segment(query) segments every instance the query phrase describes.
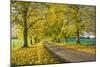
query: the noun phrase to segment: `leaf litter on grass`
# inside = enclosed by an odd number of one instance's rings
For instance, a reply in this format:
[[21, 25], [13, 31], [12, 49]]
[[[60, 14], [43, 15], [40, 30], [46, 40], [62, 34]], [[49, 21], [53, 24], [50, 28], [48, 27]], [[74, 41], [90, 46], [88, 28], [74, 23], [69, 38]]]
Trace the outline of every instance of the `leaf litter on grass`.
[[76, 44], [72, 45], [73, 44], [69, 45], [71, 44], [58, 43], [60, 44], [56, 43], [56, 45], [66, 47], [64, 48], [69, 48], [74, 49], [80, 51], [81, 51], [95, 55], [96, 53], [96, 46], [94, 45], [87, 45], [89, 46], [85, 45]]
[[59, 61], [46, 49], [42, 43], [37, 43], [39, 44], [35, 44], [27, 48], [22, 48], [14, 50], [12, 50], [12, 64], [19, 65], [25, 65], [38, 64], [50, 64], [59, 63]]

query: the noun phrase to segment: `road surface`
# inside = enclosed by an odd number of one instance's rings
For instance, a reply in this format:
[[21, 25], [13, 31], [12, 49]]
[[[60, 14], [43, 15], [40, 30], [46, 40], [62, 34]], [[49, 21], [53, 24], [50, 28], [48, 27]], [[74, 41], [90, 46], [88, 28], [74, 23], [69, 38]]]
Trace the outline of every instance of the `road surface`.
[[74, 50], [75, 49], [66, 48], [52, 44], [53, 43], [46, 43], [48, 42], [44, 43], [45, 47], [54, 54], [56, 54], [54, 55], [60, 59], [60, 61], [65, 62], [70, 62], [68, 63], [73, 62], [83, 62], [96, 61], [96, 56], [91, 54], [80, 51]]

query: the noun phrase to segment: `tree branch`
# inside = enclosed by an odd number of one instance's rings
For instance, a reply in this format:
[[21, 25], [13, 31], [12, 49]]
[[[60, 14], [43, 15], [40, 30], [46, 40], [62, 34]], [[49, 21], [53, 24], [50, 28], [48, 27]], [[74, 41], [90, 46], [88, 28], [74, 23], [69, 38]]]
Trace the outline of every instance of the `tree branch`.
[[32, 23], [31, 23], [27, 29], [28, 30], [38, 21], [43, 19], [44, 18], [40, 18], [36, 20]]

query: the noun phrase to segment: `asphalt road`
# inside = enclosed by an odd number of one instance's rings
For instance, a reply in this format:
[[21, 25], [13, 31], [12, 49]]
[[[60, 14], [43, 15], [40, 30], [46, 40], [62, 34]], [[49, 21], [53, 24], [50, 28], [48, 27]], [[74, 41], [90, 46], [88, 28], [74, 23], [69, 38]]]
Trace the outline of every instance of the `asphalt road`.
[[55, 54], [55, 56], [59, 58], [59, 60], [60, 58], [62, 62], [85, 62], [96, 61], [96, 56], [85, 52], [74, 50], [75, 49], [66, 48], [52, 44], [53, 43], [46, 43], [48, 42], [44, 43], [45, 47], [54, 54]]

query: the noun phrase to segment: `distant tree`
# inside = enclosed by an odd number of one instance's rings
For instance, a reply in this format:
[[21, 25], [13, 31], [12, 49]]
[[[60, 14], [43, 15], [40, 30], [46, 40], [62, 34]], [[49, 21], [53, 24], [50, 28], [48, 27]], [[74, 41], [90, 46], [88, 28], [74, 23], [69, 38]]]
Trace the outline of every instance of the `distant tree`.
[[75, 16], [74, 20], [76, 20], [76, 24], [75, 22], [76, 27], [76, 31], [77, 43], [80, 43], [80, 40], [79, 39], [81, 34], [87, 31], [90, 32], [92, 30], [96, 31], [95, 30], [95, 26], [96, 20], [95, 22], [96, 17], [95, 19], [96, 16], [95, 13], [96, 15], [95, 10], [96, 12], [95, 6], [89, 6], [81, 5], [77, 5], [75, 6], [71, 6], [71, 7], [75, 12]]

